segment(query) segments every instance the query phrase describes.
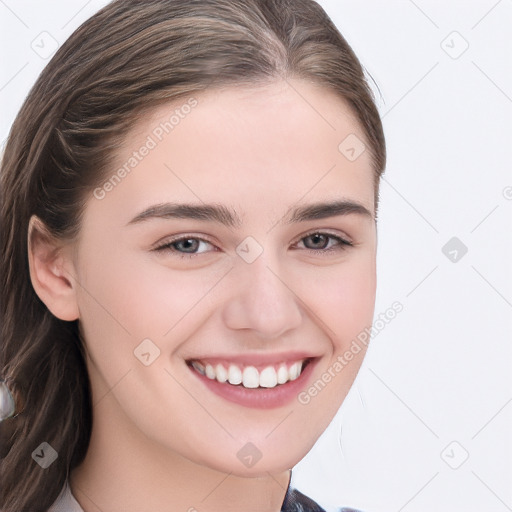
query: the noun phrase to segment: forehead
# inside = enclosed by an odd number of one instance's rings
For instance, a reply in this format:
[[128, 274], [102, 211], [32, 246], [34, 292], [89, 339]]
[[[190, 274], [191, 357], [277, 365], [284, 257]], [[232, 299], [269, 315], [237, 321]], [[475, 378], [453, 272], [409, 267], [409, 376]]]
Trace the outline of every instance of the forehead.
[[210, 90], [159, 106], [136, 123], [117, 155], [110, 174], [124, 167], [123, 179], [108, 193], [109, 202], [117, 200], [140, 209], [155, 203], [170, 201], [195, 201], [228, 203], [242, 212], [251, 206], [270, 216], [279, 214], [280, 209], [307, 198], [328, 200], [346, 197], [358, 200], [373, 212], [373, 175], [369, 151], [365, 149], [365, 135], [347, 103], [332, 91], [300, 80], [289, 80], [256, 87], [238, 87]]

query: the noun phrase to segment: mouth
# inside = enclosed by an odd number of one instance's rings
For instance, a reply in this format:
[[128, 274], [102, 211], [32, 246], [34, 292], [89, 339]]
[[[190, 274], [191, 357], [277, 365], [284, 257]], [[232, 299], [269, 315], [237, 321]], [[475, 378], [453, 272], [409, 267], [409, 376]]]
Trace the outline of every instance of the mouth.
[[284, 406], [296, 399], [301, 391], [307, 386], [319, 357], [305, 357], [305, 355], [290, 355], [277, 362], [276, 357], [259, 357], [252, 360], [245, 357], [232, 357], [227, 360], [222, 358], [191, 359], [186, 361], [191, 372], [207, 389], [223, 399], [241, 406], [260, 409], [269, 409]]
[[257, 366], [255, 365], [243, 365], [232, 363], [222, 363], [208, 362], [197, 360], [188, 361], [187, 363], [194, 371], [211, 380], [215, 380], [219, 383], [242, 387], [249, 389], [263, 388], [268, 389], [277, 387], [298, 379], [307, 365], [311, 362], [312, 358], [305, 358], [305, 359], [289, 362], [283, 362], [276, 365]]

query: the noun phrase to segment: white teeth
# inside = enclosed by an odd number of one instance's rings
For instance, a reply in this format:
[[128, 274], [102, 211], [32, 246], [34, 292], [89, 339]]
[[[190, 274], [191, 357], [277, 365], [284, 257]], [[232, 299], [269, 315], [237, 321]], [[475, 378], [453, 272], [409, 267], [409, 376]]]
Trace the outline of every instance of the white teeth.
[[217, 364], [215, 368], [216, 375], [217, 381], [221, 382], [222, 383], [226, 382], [228, 379], [228, 374], [227, 372], [221, 364]]
[[205, 368], [205, 373], [208, 378], [213, 380], [214, 379], [216, 378], [216, 374], [215, 370], [212, 365], [208, 364], [207, 364]]
[[233, 385], [237, 385], [242, 383], [242, 371], [238, 367], [234, 365], [230, 365], [229, 368], [228, 373], [228, 377], [229, 383]]
[[198, 371], [201, 375], [205, 375], [205, 372], [203, 367], [198, 363], [194, 361], [193, 363], [192, 361], [192, 365], [196, 371]]
[[259, 388], [272, 388], [290, 381], [296, 380], [301, 374], [304, 361], [297, 361], [290, 365], [282, 363], [276, 368], [273, 366], [268, 366], [259, 371], [255, 366], [246, 366], [243, 370], [235, 364], [230, 364], [227, 370], [225, 366], [219, 363], [214, 366], [208, 363], [204, 364], [194, 360], [190, 365], [199, 373], [205, 376], [211, 380], [216, 380], [221, 383], [229, 382], [232, 385], [241, 385], [246, 388], [250, 389]]
[[243, 386], [247, 388], [257, 388], [259, 385], [259, 372], [254, 366], [249, 366], [244, 369], [243, 374]]
[[289, 375], [288, 368], [284, 364], [279, 367], [277, 374], [277, 383], [279, 384], [283, 384], [287, 382], [289, 377]]
[[293, 364], [292, 364], [289, 370], [289, 376], [290, 380], [296, 380], [299, 376], [301, 372], [301, 368], [302, 364], [301, 362], [297, 362]]
[[277, 384], [277, 373], [273, 367], [267, 367], [260, 372], [259, 379], [259, 383], [260, 387], [269, 388], [274, 388]]

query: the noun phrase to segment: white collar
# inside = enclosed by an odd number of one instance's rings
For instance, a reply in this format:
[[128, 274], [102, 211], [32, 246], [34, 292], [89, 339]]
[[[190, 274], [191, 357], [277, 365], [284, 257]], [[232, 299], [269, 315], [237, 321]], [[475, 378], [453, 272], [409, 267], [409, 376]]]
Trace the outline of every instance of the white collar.
[[84, 512], [72, 493], [68, 481], [66, 483], [54, 504], [48, 510], [48, 512]]

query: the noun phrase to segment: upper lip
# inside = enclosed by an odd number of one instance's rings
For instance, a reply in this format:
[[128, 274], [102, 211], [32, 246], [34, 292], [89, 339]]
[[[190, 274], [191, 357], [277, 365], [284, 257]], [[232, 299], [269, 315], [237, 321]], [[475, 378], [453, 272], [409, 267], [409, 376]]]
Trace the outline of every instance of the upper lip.
[[236, 365], [249, 366], [254, 366], [275, 365], [281, 363], [290, 363], [307, 359], [313, 359], [320, 356], [305, 352], [295, 352], [270, 353], [266, 354], [257, 353], [231, 354], [221, 355], [217, 354], [209, 356], [205, 355], [187, 358], [187, 362], [200, 361], [211, 364], [224, 363], [232, 363]]

